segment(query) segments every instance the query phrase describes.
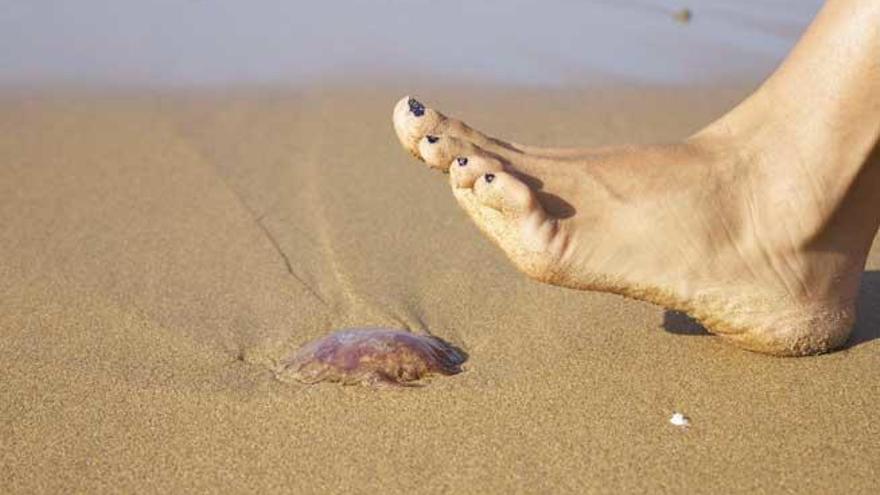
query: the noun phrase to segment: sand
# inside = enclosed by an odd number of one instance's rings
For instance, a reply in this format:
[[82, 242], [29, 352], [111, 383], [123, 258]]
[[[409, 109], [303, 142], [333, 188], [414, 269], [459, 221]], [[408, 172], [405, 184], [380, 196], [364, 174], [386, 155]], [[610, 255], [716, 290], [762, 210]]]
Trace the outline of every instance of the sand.
[[[779, 359], [742, 351], [708, 335], [679, 315], [620, 297], [544, 286], [520, 276], [457, 207], [443, 178], [401, 151], [389, 122], [392, 103], [412, 88], [247, 90], [204, 92], [17, 92], [0, 101], [0, 454], [0, 493], [142, 492], [447, 493], [651, 492], [656, 493], [872, 493], [880, 475], [880, 338], [880, 243], [875, 243], [863, 285], [859, 327], [845, 350], [813, 358]], [[751, 88], [630, 88], [561, 91], [439, 87], [418, 92], [426, 102], [515, 141], [552, 145], [661, 141], [683, 137], [725, 110]], [[461, 375], [437, 378], [424, 388], [379, 391], [328, 384], [309, 386], [277, 382], [270, 369], [302, 343], [338, 328], [375, 325], [430, 332], [466, 350], [470, 357]], [[674, 411], [691, 420], [689, 429], [669, 424]]]

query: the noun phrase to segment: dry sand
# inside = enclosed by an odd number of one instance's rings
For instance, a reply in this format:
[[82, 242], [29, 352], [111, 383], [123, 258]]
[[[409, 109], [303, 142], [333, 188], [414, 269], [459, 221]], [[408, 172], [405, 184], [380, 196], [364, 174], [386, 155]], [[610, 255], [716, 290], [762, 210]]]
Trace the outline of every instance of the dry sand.
[[[99, 492], [284, 491], [293, 493], [722, 492], [871, 493], [880, 475], [880, 271], [880, 243], [874, 246], [862, 290], [860, 324], [848, 349], [820, 357], [781, 360], [736, 349], [657, 307], [612, 296], [543, 286], [519, 275], [458, 209], [443, 178], [402, 152], [390, 126], [390, 106], [410, 87], [377, 90], [238, 91], [210, 94], [14, 94], [0, 102], [0, 479], [0, 492]], [[750, 88], [631, 89], [566, 91], [444, 89], [420, 91], [425, 101], [508, 139], [550, 145], [661, 141], [680, 138], [721, 113]], [[340, 327], [380, 325], [433, 333], [467, 350], [466, 372], [416, 389], [382, 391], [325, 384], [310, 387], [278, 382], [270, 372], [273, 362], [308, 340]], [[675, 410], [691, 418], [686, 431], [668, 423]]]

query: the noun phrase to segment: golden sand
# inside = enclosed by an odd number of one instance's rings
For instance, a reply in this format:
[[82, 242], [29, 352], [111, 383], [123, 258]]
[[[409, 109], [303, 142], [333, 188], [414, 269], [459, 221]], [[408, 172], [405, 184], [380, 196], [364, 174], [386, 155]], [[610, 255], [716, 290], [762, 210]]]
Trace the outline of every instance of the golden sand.
[[[880, 475], [880, 271], [880, 242], [872, 251], [862, 291], [860, 321], [851, 344], [842, 351], [814, 358], [780, 359], [746, 352], [706, 335], [680, 315], [620, 297], [544, 286], [520, 276], [456, 206], [445, 181], [401, 151], [389, 120], [391, 105], [411, 87], [364, 91], [336, 89], [262, 93], [241, 91], [211, 94], [9, 95], [0, 104], [0, 403], [0, 492], [135, 492], [240, 491], [418, 493], [555, 492], [872, 492]], [[419, 90], [419, 96], [478, 127], [516, 141], [550, 145], [649, 142], [681, 138], [721, 113], [750, 88], [631, 89], [563, 91], [447, 89]], [[336, 328], [373, 325], [430, 332], [462, 348], [470, 355], [463, 374], [435, 378], [424, 388], [387, 391], [325, 384], [310, 386], [278, 382], [271, 371], [275, 363], [303, 343]], [[668, 423], [676, 411], [690, 419], [686, 430]]]

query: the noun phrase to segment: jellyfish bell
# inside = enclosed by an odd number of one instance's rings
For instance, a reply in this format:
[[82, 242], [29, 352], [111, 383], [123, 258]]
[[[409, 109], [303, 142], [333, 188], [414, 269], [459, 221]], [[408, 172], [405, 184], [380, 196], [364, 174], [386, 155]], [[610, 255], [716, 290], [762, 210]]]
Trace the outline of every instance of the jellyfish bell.
[[362, 328], [340, 330], [306, 344], [288, 358], [283, 360], [276, 373], [279, 379], [286, 381], [290, 379], [309, 384], [325, 381], [346, 384], [361, 384], [369, 386], [398, 385], [419, 385], [422, 380], [433, 375], [453, 375], [462, 371], [461, 366], [467, 357], [463, 351], [437, 337], [383, 328]]

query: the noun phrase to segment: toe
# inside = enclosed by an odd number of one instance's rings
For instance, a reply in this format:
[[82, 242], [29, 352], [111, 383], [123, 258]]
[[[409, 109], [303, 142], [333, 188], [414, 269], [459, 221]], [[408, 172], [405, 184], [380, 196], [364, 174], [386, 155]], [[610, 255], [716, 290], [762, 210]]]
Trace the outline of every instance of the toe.
[[398, 137], [402, 145], [416, 157], [421, 158], [419, 151], [419, 143], [423, 137], [433, 132], [438, 132], [446, 118], [438, 112], [425, 106], [415, 98], [408, 96], [400, 100], [395, 106], [393, 112], [393, 124]]
[[481, 230], [494, 240], [521, 271], [537, 280], [554, 283], [568, 244], [568, 226], [560, 220], [548, 215], [530, 188], [516, 177], [503, 171], [484, 173], [473, 184], [473, 188], [454, 188], [453, 193], [460, 205], [464, 208]]
[[477, 154], [480, 152], [478, 148], [469, 142], [453, 137], [439, 135], [427, 134], [419, 141], [418, 148], [418, 152], [424, 161], [433, 168], [437, 168], [445, 171], [450, 167], [451, 163], [459, 157], [464, 157]]
[[527, 213], [541, 208], [528, 186], [510, 174], [500, 171], [485, 173], [474, 182], [473, 187], [475, 196], [480, 203], [486, 206], [506, 213], [517, 214]]

